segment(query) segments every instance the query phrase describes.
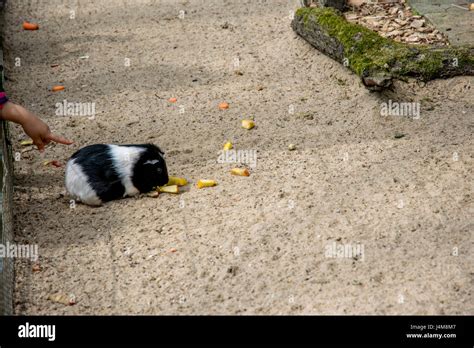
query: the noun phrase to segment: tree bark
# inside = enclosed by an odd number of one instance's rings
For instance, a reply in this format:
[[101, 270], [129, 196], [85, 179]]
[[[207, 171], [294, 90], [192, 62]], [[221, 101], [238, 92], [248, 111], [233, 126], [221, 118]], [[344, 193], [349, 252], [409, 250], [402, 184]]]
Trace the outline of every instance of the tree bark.
[[347, 22], [340, 12], [331, 8], [301, 8], [296, 13], [292, 26], [295, 32], [316, 48], [325, 54], [348, 67], [361, 77], [362, 81], [366, 87], [372, 90], [379, 90], [389, 87], [394, 79], [405, 79], [410, 76], [425, 81], [439, 78], [446, 78], [461, 75], [474, 75], [474, 46], [454, 47], [441, 47], [417, 46], [401, 43], [382, 37], [372, 30], [359, 25]]

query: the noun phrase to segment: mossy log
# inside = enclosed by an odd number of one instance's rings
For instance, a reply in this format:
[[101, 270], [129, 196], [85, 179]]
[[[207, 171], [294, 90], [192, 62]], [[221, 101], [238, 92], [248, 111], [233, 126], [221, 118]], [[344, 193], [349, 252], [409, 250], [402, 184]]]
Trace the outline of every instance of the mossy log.
[[379, 90], [389, 87], [394, 79], [404, 79], [411, 77], [426, 81], [438, 78], [447, 78], [460, 75], [474, 75], [474, 47], [434, 47], [422, 45], [417, 46], [396, 42], [390, 39], [381, 37], [378, 33], [357, 24], [349, 23], [339, 11], [331, 8], [300, 8], [296, 13], [292, 25], [294, 31], [319, 50], [332, 58], [348, 67], [362, 78], [363, 84], [372, 90]]

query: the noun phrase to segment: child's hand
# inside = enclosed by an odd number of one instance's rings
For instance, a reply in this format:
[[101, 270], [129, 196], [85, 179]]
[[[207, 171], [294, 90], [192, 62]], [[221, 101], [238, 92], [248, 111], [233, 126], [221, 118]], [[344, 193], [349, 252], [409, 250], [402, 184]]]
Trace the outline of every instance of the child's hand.
[[49, 126], [40, 119], [34, 115], [30, 115], [30, 117], [28, 117], [28, 121], [23, 123], [22, 126], [25, 132], [33, 141], [33, 142], [37, 147], [40, 152], [44, 151], [44, 147], [52, 141], [59, 143], [69, 145], [73, 142], [60, 136], [55, 135], [50, 132]]
[[26, 134], [32, 138], [34, 144], [38, 147], [39, 151], [44, 151], [44, 147], [52, 141], [59, 143], [69, 145], [73, 142], [62, 137], [52, 134], [47, 124], [45, 123], [35, 115], [21, 106], [8, 101], [4, 104], [2, 109], [0, 109], [0, 118], [20, 124], [23, 128]]

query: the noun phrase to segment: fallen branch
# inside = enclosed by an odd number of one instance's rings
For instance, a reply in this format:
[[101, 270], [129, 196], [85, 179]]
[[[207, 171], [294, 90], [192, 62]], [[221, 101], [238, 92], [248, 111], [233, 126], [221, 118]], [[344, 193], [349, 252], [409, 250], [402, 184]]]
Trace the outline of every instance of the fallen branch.
[[362, 78], [363, 84], [372, 90], [378, 90], [389, 87], [394, 79], [405, 79], [410, 76], [425, 81], [439, 78], [447, 78], [460, 75], [474, 75], [474, 47], [441, 47], [417, 46], [396, 42], [390, 39], [382, 37], [374, 31], [357, 24], [349, 23], [338, 10], [330, 8], [300, 8], [296, 13], [292, 25], [294, 31], [319, 50], [332, 58], [348, 67]]

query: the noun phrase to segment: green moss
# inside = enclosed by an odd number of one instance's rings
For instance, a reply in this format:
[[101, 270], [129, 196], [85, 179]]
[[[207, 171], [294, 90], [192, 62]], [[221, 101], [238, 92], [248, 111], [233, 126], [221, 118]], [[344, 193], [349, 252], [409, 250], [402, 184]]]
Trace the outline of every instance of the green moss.
[[371, 71], [388, 72], [394, 77], [413, 76], [428, 80], [441, 74], [439, 69], [443, 69], [443, 61], [454, 57], [458, 58], [458, 64], [474, 64], [472, 55], [468, 49], [435, 49], [424, 45], [415, 46], [397, 42], [387, 38], [383, 38], [377, 33], [360, 25], [349, 23], [340, 12], [331, 8], [300, 8], [296, 13], [297, 19], [302, 19], [305, 29], [311, 31], [311, 25], [316, 24], [324, 29], [328, 35], [340, 42], [344, 48], [344, 58], [348, 59], [349, 67], [360, 76]]

